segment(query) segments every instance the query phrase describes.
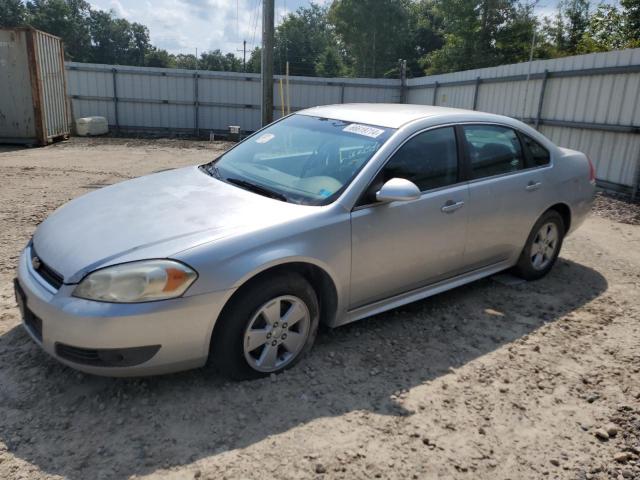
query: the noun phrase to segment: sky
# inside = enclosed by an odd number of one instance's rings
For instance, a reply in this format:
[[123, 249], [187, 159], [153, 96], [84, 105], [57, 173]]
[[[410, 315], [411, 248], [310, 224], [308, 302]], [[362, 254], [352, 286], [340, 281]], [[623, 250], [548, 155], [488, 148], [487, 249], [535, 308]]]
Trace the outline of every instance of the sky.
[[[116, 16], [144, 24], [149, 28], [152, 44], [173, 53], [195, 53], [196, 47], [199, 51], [219, 49], [225, 52], [233, 52], [241, 56], [242, 41], [247, 40], [247, 51], [260, 44], [261, 30], [261, 17], [259, 9], [262, 0], [89, 0], [92, 6], [104, 10], [113, 10]], [[276, 10], [276, 25], [289, 12], [294, 11], [301, 6], [309, 6], [309, 0], [275, 0]], [[331, 0], [315, 0], [319, 4], [329, 3]]]
[[[219, 49], [226, 53], [231, 52], [242, 55], [243, 40], [247, 40], [247, 51], [260, 44], [261, 30], [261, 17], [259, 9], [262, 0], [90, 0], [91, 6], [104, 10], [113, 10], [117, 16], [146, 25], [149, 29], [152, 43], [156, 46], [172, 53], [195, 53], [196, 48], [200, 51]], [[275, 0], [276, 12], [276, 25], [289, 12], [294, 11], [301, 6], [308, 6], [310, 0]], [[535, 12], [541, 16], [553, 14], [558, 0], [540, 0]], [[328, 4], [332, 0], [314, 0], [319, 4]]]

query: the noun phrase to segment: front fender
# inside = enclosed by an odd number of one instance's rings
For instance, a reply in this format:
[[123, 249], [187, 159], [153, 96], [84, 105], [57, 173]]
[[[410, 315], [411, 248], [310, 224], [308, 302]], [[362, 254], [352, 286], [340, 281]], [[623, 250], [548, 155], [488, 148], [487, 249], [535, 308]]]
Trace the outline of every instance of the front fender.
[[199, 278], [187, 292], [188, 296], [238, 288], [254, 276], [271, 268], [288, 263], [307, 263], [324, 270], [334, 283], [338, 296], [338, 312], [342, 311], [344, 299], [348, 298], [351, 268], [351, 235], [350, 216], [347, 212], [327, 216], [314, 222], [312, 227], [300, 222], [271, 227], [262, 231], [233, 236], [208, 244], [198, 246], [171, 256], [195, 268], [198, 272]]

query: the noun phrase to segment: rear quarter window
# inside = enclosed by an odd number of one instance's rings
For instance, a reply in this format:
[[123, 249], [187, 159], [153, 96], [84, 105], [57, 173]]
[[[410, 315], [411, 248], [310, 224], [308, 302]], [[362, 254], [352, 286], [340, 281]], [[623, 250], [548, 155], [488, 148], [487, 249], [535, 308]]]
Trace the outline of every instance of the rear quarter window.
[[550, 154], [548, 150], [539, 143], [528, 136], [522, 133], [522, 139], [525, 147], [529, 152], [534, 166], [544, 166], [550, 164]]

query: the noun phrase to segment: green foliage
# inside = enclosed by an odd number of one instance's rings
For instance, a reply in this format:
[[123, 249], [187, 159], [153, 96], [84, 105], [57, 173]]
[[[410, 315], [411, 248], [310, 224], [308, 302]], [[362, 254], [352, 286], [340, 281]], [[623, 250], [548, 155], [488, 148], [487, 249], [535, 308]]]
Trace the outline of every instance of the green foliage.
[[224, 54], [218, 49], [212, 51], [204, 52], [200, 56], [198, 64], [198, 68], [203, 70], [224, 71], [242, 71], [242, 61], [236, 57], [231, 53]]
[[[527, 61], [531, 52], [532, 40], [535, 36], [534, 58], [539, 59], [640, 46], [640, 0], [620, 0], [619, 7], [609, 2], [592, 6], [589, 0], [561, 0], [553, 17], [541, 19], [534, 13], [531, 0], [333, 0], [327, 8], [313, 3], [288, 15], [275, 30], [274, 73], [283, 74], [289, 61], [291, 75], [399, 77], [398, 59], [407, 59], [408, 76], [441, 73]], [[66, 57], [73, 61], [113, 64], [227, 71], [243, 71], [242, 60], [232, 53], [223, 53], [219, 49], [203, 52], [198, 58], [192, 54], [172, 54], [151, 44], [148, 30], [144, 25], [116, 17], [114, 13], [96, 9], [86, 0], [0, 0], [0, 26], [29, 25], [61, 37], [64, 41]], [[246, 71], [260, 73], [261, 50], [256, 46], [247, 59]]]
[[33, 0], [26, 3], [27, 14], [25, 20], [34, 27], [62, 38], [64, 42], [67, 58], [76, 61], [91, 61], [91, 37], [89, 28], [91, 9], [89, 3], [83, 0]]
[[640, 46], [640, 0], [621, 0], [621, 4], [624, 10], [625, 22], [624, 33], [628, 41], [628, 43], [634, 46]]
[[247, 70], [246, 71], [250, 73], [261, 73], [261, 48], [256, 46], [252, 52], [251, 52], [246, 66]]
[[0, 0], [0, 27], [15, 27], [24, 24], [26, 13], [26, 9], [21, 0]]
[[347, 55], [347, 63], [350, 64], [356, 76], [379, 77], [387, 70], [394, 68], [402, 54], [407, 51], [407, 41], [409, 37], [409, 30], [410, 2], [406, 0], [334, 0], [330, 8], [328, 17]]
[[588, 0], [567, 0], [564, 5], [564, 13], [567, 20], [566, 33], [566, 42], [564, 46], [567, 53], [574, 54], [578, 52], [578, 45], [587, 31], [589, 24], [589, 9], [590, 5]]
[[401, 58], [406, 59], [408, 64], [408, 71], [411, 76], [419, 76], [424, 74], [421, 60], [429, 54], [442, 48], [444, 44], [444, 30], [443, 17], [438, 9], [436, 0], [419, 0], [409, 4], [409, 13], [408, 24], [409, 34], [406, 48]]
[[175, 68], [184, 69], [194, 70], [199, 67], [197, 65], [197, 57], [193, 54], [179, 54], [172, 56], [175, 64]]
[[315, 65], [315, 71], [316, 75], [324, 77], [334, 77], [341, 76], [343, 73], [344, 67], [341, 56], [335, 47], [327, 46], [324, 52], [321, 53]]
[[286, 69], [286, 62], [290, 61], [290, 75], [314, 75], [316, 63], [327, 48], [335, 44], [335, 38], [328, 23], [326, 9], [312, 3], [308, 8], [301, 7], [294, 13], [290, 13], [276, 29], [274, 49], [274, 71], [278, 74], [284, 74]]
[[146, 53], [144, 59], [144, 65], [149, 67], [170, 68], [177, 68], [176, 56], [170, 54], [165, 50], [152, 47]]
[[436, 6], [443, 21], [445, 43], [443, 47], [422, 57], [422, 64], [429, 73], [439, 73], [491, 66], [506, 62], [523, 60], [527, 56], [535, 23], [528, 8], [517, 4], [516, 0], [440, 0]]
[[115, 18], [112, 13], [98, 10], [91, 10], [89, 22], [91, 38], [93, 43], [90, 58], [95, 63], [130, 65], [146, 65], [145, 60], [148, 54], [154, 54], [149, 38], [148, 28], [138, 23], [131, 23], [125, 19]]

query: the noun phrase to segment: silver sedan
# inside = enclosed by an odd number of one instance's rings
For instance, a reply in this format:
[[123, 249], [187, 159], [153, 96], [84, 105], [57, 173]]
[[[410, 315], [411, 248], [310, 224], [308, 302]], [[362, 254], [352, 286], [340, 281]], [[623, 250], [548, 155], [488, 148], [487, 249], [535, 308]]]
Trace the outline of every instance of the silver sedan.
[[312, 347], [320, 322], [334, 328], [509, 269], [529, 281], [543, 277], [553, 267], [565, 236], [581, 224], [591, 208], [595, 182], [593, 165], [583, 153], [558, 147], [527, 125], [507, 117], [462, 110], [412, 105], [355, 104], [312, 108], [293, 114], [260, 130], [211, 163], [153, 174], [101, 189], [69, 202], [43, 221], [20, 257], [15, 291], [27, 331], [44, 350], [63, 363], [89, 373], [114, 376], [158, 374], [211, 364], [232, 378], [249, 378], [282, 371], [298, 362]]

